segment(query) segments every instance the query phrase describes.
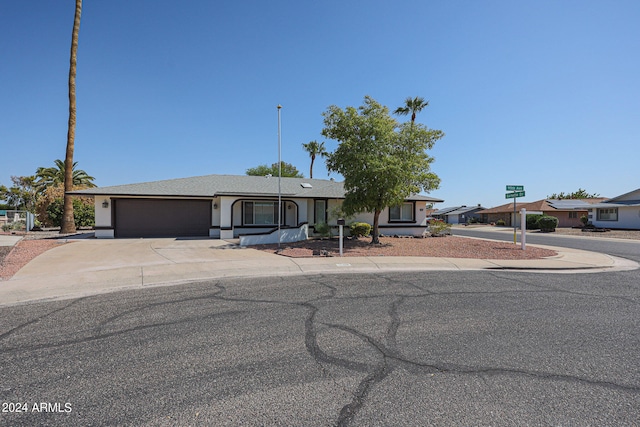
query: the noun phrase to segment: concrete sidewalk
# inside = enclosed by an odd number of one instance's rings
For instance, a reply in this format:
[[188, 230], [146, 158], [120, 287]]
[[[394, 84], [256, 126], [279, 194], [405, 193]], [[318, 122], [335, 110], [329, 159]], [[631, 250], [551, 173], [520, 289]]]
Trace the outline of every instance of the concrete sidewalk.
[[0, 246], [13, 246], [19, 242], [23, 237], [22, 236], [14, 235], [9, 235], [1, 234], [0, 237]]
[[22, 268], [12, 279], [0, 282], [0, 305], [44, 299], [59, 299], [83, 296], [119, 290], [190, 282], [202, 280], [233, 277], [248, 277], [393, 271], [435, 271], [499, 269], [563, 273], [578, 273], [629, 270], [639, 268], [638, 263], [597, 253], [553, 247], [558, 256], [539, 260], [500, 260], [412, 257], [335, 257], [289, 258], [249, 248], [242, 248], [226, 241], [207, 239], [128, 239], [106, 240], [82, 239], [47, 251]]

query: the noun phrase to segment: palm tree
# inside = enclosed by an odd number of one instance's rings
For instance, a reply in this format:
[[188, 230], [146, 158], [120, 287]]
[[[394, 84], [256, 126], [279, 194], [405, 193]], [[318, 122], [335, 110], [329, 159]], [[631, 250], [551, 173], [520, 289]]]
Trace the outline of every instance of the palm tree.
[[78, 39], [81, 19], [82, 5], [82, 0], [76, 0], [75, 5], [76, 3], [70, 55], [70, 64], [68, 84], [69, 88], [69, 110], [68, 129], [65, 160], [65, 173], [64, 186], [65, 192], [64, 196], [63, 213], [60, 233], [72, 233], [76, 232], [73, 208], [72, 197], [66, 193], [73, 189], [73, 161], [75, 137], [76, 117], [76, 72]]
[[313, 179], [313, 165], [317, 155], [324, 157], [328, 154], [325, 149], [324, 142], [319, 143], [315, 140], [308, 143], [302, 143], [303, 148], [309, 153], [311, 159], [310, 170], [310, 178]]
[[[62, 160], [58, 159], [54, 161], [56, 167], [43, 168], [45, 167], [39, 167], [36, 172], [36, 186], [39, 191], [43, 191], [49, 187], [64, 183], [65, 179], [65, 164]], [[72, 166], [72, 180], [73, 186], [96, 187], [96, 186], [93, 182], [95, 178], [93, 176], [89, 176], [84, 170], [76, 169], [78, 162], [74, 162]]]
[[405, 106], [397, 108], [394, 112], [394, 114], [399, 115], [407, 115], [411, 112], [411, 121], [412, 125], [415, 122], [416, 114], [429, 105], [429, 101], [425, 101], [423, 97], [414, 97], [416, 98], [407, 97], [405, 100]]

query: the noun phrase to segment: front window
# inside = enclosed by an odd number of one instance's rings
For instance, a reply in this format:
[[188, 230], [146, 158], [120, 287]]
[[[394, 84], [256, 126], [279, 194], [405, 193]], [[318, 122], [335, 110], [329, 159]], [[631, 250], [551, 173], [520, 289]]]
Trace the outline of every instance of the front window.
[[244, 201], [244, 225], [272, 225], [277, 224], [278, 218], [278, 203], [270, 201]]
[[569, 212], [569, 218], [572, 219], [577, 219], [578, 217], [578, 212]]
[[391, 207], [389, 208], [390, 216], [390, 221], [413, 221], [414, 219], [413, 212], [414, 214], [414, 207], [413, 203], [403, 203], [402, 205]]
[[604, 208], [602, 209], [598, 209], [597, 212], [597, 219], [601, 221], [617, 221], [618, 219], [618, 209], [616, 208]]
[[314, 205], [314, 214], [315, 224], [325, 223], [327, 222], [326, 213], [327, 209], [326, 208], [326, 200], [315, 200]]

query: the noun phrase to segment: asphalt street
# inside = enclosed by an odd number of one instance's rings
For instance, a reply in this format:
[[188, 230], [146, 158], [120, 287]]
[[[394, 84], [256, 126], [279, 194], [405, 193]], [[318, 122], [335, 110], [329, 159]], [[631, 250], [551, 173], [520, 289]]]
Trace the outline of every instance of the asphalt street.
[[8, 306], [0, 309], [0, 425], [23, 426], [155, 425], [162, 426], [258, 425], [307, 426], [423, 426], [480, 425], [505, 426], [534, 425], [625, 426], [640, 425], [640, 279], [637, 271], [582, 274], [552, 274], [494, 271], [441, 272], [320, 275], [233, 279], [105, 294], [78, 299]]
[[[586, 232], [584, 237], [556, 235], [553, 233], [543, 233], [536, 231], [531, 231], [526, 233], [526, 242], [532, 244], [549, 245], [598, 252], [629, 259], [640, 263], [640, 241], [636, 240], [614, 239], [610, 239], [603, 236], [590, 236]], [[457, 227], [452, 229], [452, 234], [455, 235], [507, 241], [513, 241], [513, 229], [502, 231], [484, 231], [480, 229], [468, 228], [459, 228]], [[517, 241], [520, 242], [521, 231], [518, 228], [517, 235]]]

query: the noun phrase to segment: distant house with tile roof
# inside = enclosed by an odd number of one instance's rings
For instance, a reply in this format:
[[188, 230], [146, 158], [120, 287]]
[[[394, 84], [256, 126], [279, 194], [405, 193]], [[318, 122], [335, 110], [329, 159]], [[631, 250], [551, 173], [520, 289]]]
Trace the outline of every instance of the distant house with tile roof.
[[[561, 200], [551, 199], [544, 199], [533, 202], [524, 202], [516, 203], [515, 208], [516, 213], [515, 218], [515, 225], [520, 226], [520, 217], [519, 213], [522, 208], [525, 208], [528, 214], [542, 214], [557, 217], [559, 221], [558, 227], [575, 227], [581, 225], [580, 217], [584, 215], [588, 215], [588, 211], [592, 206], [607, 199], [605, 198], [593, 198], [591, 199], [565, 199]], [[478, 212], [483, 223], [495, 223], [502, 219], [507, 226], [513, 226], [514, 208], [514, 203], [513, 202], [488, 209], [483, 210]]]
[[[314, 234], [314, 226], [323, 223], [335, 226], [337, 219], [331, 217], [329, 213], [341, 204], [345, 196], [344, 183], [331, 180], [296, 178], [226, 175], [208, 175], [203, 176], [106, 187], [100, 187], [70, 192], [75, 195], [94, 196], [96, 220], [95, 233], [97, 238], [131, 237], [182, 236], [202, 236], [225, 239], [243, 237], [245, 242], [260, 243], [272, 242], [280, 219], [281, 242], [305, 239]], [[417, 194], [410, 197], [400, 206], [385, 209], [380, 216], [380, 232], [389, 234], [421, 235], [426, 227], [427, 205], [443, 200]], [[362, 213], [354, 219], [372, 224], [374, 214]], [[278, 211], [278, 194], [280, 194], [282, 210]]]

